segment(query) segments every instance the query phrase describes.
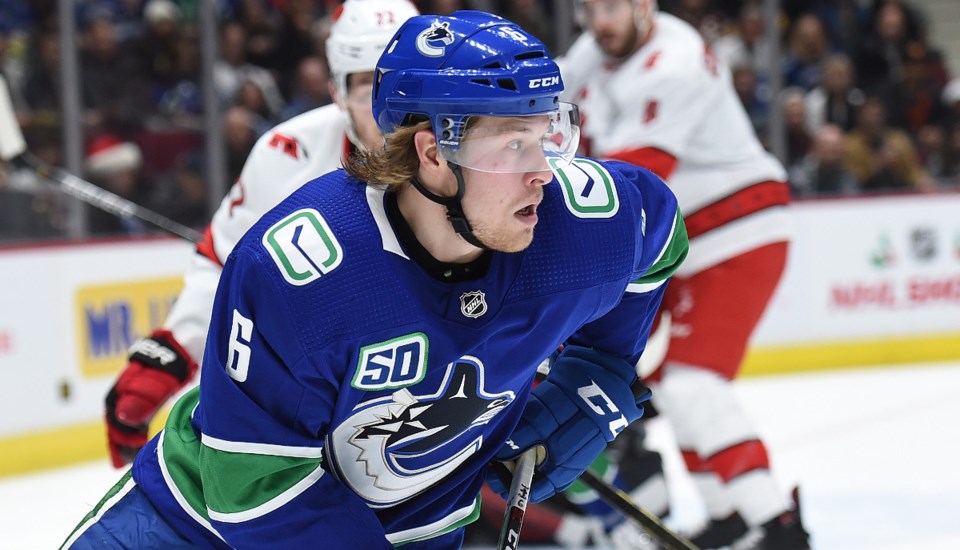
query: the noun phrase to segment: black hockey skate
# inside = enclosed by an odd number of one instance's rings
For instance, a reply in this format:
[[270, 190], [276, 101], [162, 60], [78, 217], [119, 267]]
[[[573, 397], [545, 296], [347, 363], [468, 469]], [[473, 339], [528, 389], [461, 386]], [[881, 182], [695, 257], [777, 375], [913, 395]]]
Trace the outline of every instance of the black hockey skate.
[[738, 513], [736, 511], [726, 518], [719, 520], [712, 520], [701, 530], [693, 535], [690, 540], [699, 548], [703, 550], [709, 550], [729, 547], [736, 541], [747, 534], [749, 528]]
[[753, 529], [742, 539], [733, 545], [733, 550], [810, 550], [809, 534], [804, 528], [801, 521], [798, 492], [795, 487], [792, 494], [795, 505], [794, 510], [789, 510], [758, 527]]

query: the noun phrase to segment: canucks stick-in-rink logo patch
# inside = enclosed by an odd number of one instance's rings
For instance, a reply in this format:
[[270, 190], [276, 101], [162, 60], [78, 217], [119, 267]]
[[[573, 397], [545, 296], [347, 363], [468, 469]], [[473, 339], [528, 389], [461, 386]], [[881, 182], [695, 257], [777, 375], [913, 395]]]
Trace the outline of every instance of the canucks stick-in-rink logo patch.
[[336, 269], [343, 261], [343, 252], [339, 243], [320, 213], [314, 209], [307, 208], [294, 212], [276, 223], [263, 235], [262, 244], [267, 249], [286, 281], [295, 286], [305, 285]]
[[390, 395], [360, 403], [346, 419], [329, 435], [327, 447], [343, 481], [373, 507], [387, 507], [408, 499], [427, 489], [455, 471], [481, 448], [484, 433], [477, 428], [488, 423], [514, 400], [515, 393], [488, 394], [484, 387], [484, 366], [478, 358], [465, 356], [448, 366], [437, 390], [427, 394], [416, 394], [408, 388], [401, 389]]
[[487, 309], [487, 304], [485, 300], [485, 295], [481, 290], [464, 292], [460, 297], [461, 313], [468, 318], [478, 318], [486, 313]]
[[357, 369], [350, 385], [356, 388], [370, 391], [384, 389], [405, 387], [419, 382], [425, 375], [428, 353], [428, 340], [425, 334], [417, 332], [380, 343], [362, 347], [359, 354]]
[[561, 186], [566, 206], [578, 218], [611, 218], [619, 211], [619, 198], [611, 175], [602, 165], [589, 159], [577, 158], [570, 165], [562, 166], [560, 160], [555, 158], [548, 158], [549, 163]]
[[446, 46], [452, 45], [455, 39], [453, 34], [449, 29], [449, 22], [443, 22], [438, 24], [435, 22], [430, 28], [423, 31], [416, 37], [416, 46], [418, 51], [422, 54], [429, 57], [439, 57], [444, 54]]

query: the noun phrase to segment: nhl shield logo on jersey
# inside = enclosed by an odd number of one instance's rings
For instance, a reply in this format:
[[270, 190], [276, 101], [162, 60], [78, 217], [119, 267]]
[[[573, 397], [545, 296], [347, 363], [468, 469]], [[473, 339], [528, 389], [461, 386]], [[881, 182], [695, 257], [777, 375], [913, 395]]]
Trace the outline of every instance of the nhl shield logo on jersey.
[[423, 31], [417, 36], [416, 43], [417, 50], [422, 54], [429, 57], [439, 57], [443, 55], [446, 47], [454, 43], [455, 39], [453, 34], [449, 29], [449, 22], [445, 22], [438, 24], [434, 23], [430, 28]]
[[487, 304], [485, 300], [485, 295], [481, 290], [464, 292], [460, 297], [461, 309], [461, 313], [468, 318], [479, 318], [487, 312]]
[[479, 451], [487, 431], [482, 427], [489, 423], [516, 398], [512, 390], [497, 394], [486, 393], [484, 386], [484, 366], [480, 360], [471, 356], [464, 356], [448, 366], [435, 392], [425, 395], [415, 393], [423, 384], [400, 389], [389, 395], [362, 402], [330, 434], [327, 448], [342, 480], [373, 507], [387, 507], [409, 499], [457, 471], [465, 461]]

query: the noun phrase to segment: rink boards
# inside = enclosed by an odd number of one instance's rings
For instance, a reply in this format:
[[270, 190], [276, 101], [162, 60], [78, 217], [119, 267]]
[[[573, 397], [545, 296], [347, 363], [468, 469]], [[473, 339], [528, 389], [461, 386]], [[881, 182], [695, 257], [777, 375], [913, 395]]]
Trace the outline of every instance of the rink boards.
[[[857, 366], [960, 359], [960, 193], [803, 202], [791, 206], [795, 236], [783, 281], [756, 334], [744, 368], [745, 376]], [[107, 455], [102, 416], [103, 398], [124, 362], [129, 344], [163, 320], [182, 284], [180, 277], [189, 264], [192, 247], [175, 238], [0, 249], [0, 369], [5, 379], [0, 388], [0, 476]]]

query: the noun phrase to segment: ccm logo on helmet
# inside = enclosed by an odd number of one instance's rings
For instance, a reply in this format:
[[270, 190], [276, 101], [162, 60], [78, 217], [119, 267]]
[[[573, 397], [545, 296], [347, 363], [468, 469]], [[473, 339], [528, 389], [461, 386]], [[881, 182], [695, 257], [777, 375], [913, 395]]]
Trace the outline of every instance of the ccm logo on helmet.
[[529, 88], [532, 89], [544, 87], [549, 87], [560, 83], [560, 76], [554, 76], [552, 77], [547, 77], [535, 79], [529, 81]]

